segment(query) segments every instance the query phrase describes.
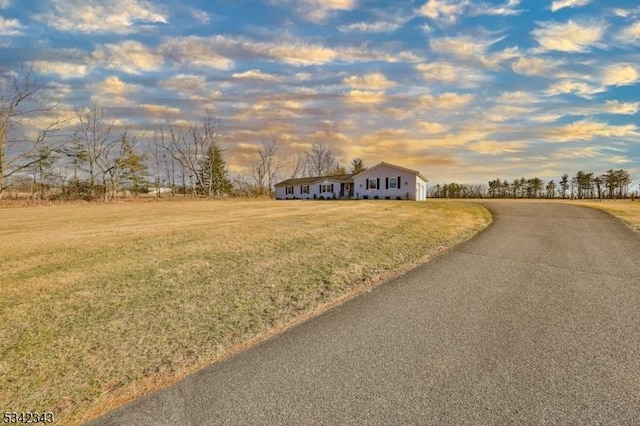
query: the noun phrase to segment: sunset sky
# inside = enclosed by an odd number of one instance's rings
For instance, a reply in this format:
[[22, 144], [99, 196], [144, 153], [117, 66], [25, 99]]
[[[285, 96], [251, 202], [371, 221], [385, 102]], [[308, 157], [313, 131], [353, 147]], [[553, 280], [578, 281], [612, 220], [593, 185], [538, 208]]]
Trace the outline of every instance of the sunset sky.
[[418, 170], [432, 182], [483, 182], [497, 178], [537, 177], [552, 179], [581, 170], [598, 173], [624, 167], [640, 183], [640, 4], [635, 0], [446, 0], [392, 1], [360, 0], [0, 0], [0, 64], [13, 71], [33, 62], [51, 95], [60, 102], [60, 112], [72, 116], [75, 108], [98, 103], [122, 126], [135, 131], [184, 125], [198, 120], [207, 109], [220, 119], [221, 138], [232, 173], [246, 176], [257, 158], [256, 149], [262, 143], [277, 138], [282, 158], [289, 163], [316, 141], [330, 147], [344, 166], [354, 157], [362, 157], [368, 166], [382, 160]]

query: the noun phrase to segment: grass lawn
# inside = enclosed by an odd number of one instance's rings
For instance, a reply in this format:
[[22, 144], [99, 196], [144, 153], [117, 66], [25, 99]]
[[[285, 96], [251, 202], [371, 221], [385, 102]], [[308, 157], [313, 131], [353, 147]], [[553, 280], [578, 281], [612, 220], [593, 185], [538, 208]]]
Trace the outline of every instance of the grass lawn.
[[574, 201], [575, 204], [588, 206], [606, 211], [617, 217], [626, 223], [632, 228], [640, 233], [640, 201], [620, 200], [615, 201], [613, 200], [603, 200], [601, 201]]
[[0, 408], [11, 411], [53, 411], [59, 424], [78, 424], [128, 400], [175, 381], [201, 367], [257, 341], [420, 262], [486, 228], [491, 219], [487, 210], [473, 204], [430, 200], [426, 203], [385, 201], [338, 202], [270, 201], [205, 201], [198, 200], [107, 204], [84, 204], [0, 209], [0, 370], [3, 380], [0, 390]]

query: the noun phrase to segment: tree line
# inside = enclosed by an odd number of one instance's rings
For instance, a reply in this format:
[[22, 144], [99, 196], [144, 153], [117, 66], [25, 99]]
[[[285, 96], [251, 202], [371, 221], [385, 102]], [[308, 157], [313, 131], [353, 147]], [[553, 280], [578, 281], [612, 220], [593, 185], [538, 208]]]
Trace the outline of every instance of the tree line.
[[564, 174], [557, 181], [553, 179], [545, 181], [537, 177], [515, 179], [511, 181], [504, 179], [491, 180], [486, 184], [459, 184], [454, 182], [436, 185], [430, 188], [429, 196], [437, 198], [522, 198], [537, 199], [541, 198], [582, 199], [614, 199], [635, 198], [635, 194], [631, 188], [633, 181], [628, 171], [622, 169], [616, 170], [610, 169], [600, 174], [580, 170], [572, 176]]

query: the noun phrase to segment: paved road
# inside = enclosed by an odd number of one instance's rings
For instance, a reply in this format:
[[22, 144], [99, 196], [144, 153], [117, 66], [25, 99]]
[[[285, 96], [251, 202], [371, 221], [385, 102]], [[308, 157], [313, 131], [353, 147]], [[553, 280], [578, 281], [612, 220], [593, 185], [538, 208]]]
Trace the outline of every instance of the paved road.
[[640, 424], [640, 237], [605, 213], [570, 205], [543, 203], [495, 203], [485, 204], [494, 213], [494, 223], [473, 240], [436, 259], [274, 339], [206, 369], [169, 388], [136, 401], [99, 419], [94, 425], [317, 424], [425, 424], [442, 425], [483, 424]]

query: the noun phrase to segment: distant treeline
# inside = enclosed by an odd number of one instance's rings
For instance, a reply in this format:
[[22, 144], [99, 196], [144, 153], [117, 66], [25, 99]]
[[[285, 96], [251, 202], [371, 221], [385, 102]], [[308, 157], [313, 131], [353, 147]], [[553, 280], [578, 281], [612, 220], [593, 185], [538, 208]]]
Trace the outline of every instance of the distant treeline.
[[428, 196], [436, 198], [525, 198], [536, 199], [540, 198], [583, 199], [617, 199], [632, 198], [636, 196], [632, 189], [632, 179], [629, 173], [624, 169], [616, 170], [611, 169], [606, 172], [598, 175], [592, 172], [579, 171], [572, 177], [565, 173], [558, 181], [552, 179], [546, 182], [538, 177], [514, 179], [513, 181], [497, 179], [490, 181], [486, 184], [464, 184], [452, 183], [438, 184], [430, 188]]

